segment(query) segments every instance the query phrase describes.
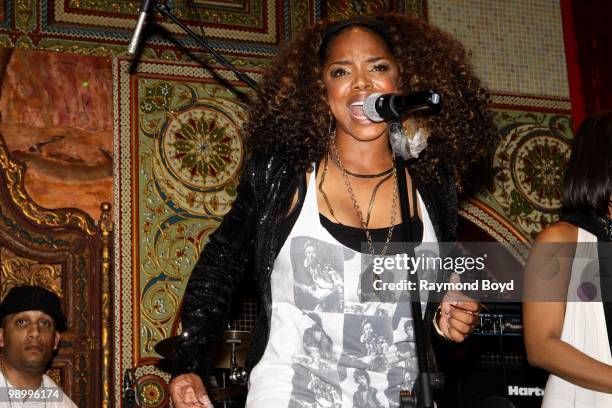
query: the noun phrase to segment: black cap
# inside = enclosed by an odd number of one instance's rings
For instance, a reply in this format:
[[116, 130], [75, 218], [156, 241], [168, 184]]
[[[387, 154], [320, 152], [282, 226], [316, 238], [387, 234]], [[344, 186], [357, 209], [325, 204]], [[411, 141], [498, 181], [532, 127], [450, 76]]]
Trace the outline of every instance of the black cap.
[[56, 330], [62, 332], [67, 330], [67, 321], [62, 311], [59, 297], [54, 293], [40, 286], [34, 286], [25, 285], [14, 287], [8, 292], [0, 305], [0, 323], [6, 316], [25, 311], [33, 311], [31, 310], [41, 311], [52, 317], [54, 321]]

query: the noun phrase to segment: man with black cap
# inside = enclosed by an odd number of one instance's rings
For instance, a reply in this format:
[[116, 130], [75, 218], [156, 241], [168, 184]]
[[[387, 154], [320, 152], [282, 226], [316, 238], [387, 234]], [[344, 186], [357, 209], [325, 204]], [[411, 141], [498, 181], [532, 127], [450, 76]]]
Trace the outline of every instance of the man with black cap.
[[66, 319], [62, 311], [59, 296], [39, 286], [17, 286], [10, 290], [0, 305], [0, 407], [32, 407], [77, 408], [74, 404], [45, 372], [60, 341], [60, 332], [67, 330]]

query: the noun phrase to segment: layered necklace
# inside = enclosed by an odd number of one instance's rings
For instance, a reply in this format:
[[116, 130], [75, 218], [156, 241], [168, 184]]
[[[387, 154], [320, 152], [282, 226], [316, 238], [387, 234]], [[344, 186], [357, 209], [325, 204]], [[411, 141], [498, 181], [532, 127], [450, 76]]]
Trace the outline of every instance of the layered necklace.
[[[351, 172], [346, 169], [343, 164], [338, 151], [336, 143], [336, 130], [331, 133], [330, 150], [325, 158], [324, 168], [319, 185], [319, 189], [333, 218], [341, 225], [343, 224], [336, 217], [330, 202], [323, 189], [323, 185], [328, 169], [328, 155], [342, 172], [343, 178], [354, 209], [359, 219], [367, 241], [370, 253], [375, 257], [373, 242], [368, 226], [376, 195], [380, 186], [386, 181], [393, 177], [393, 195], [390, 218], [390, 224], [386, 240], [381, 252], [378, 256], [384, 256], [388, 250], [395, 225], [395, 221], [397, 214], [398, 201], [397, 172], [394, 159], [392, 167], [380, 173], [369, 175], [364, 175]], [[350, 181], [349, 176], [360, 178], [384, 178], [378, 182], [374, 188], [370, 198], [367, 214], [365, 218], [356, 199], [353, 188]]]

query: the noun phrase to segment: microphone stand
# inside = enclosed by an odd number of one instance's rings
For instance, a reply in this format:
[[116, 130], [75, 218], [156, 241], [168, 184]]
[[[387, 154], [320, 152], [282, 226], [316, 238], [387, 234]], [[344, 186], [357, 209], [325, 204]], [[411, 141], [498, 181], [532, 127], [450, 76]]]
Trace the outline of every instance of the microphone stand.
[[[425, 334], [420, 298], [419, 286], [417, 280], [417, 273], [412, 273], [408, 272], [408, 279], [413, 287], [418, 288], [410, 294], [412, 313], [414, 328], [414, 335], [419, 373], [415, 383], [415, 392], [411, 393], [406, 390], [400, 391], [400, 408], [434, 408], [432, 385], [437, 385], [439, 381], [437, 373], [432, 374], [428, 371], [426, 355]], [[395, 156], [396, 165], [398, 189], [399, 194], [403, 228], [402, 231], [402, 239], [407, 246], [408, 255], [413, 257], [415, 256], [414, 249], [412, 245], [415, 241], [408, 205], [408, 195], [404, 159], [399, 156]]]
[[233, 66], [229, 61], [211, 47], [205, 40], [177, 18], [172, 12], [168, 6], [158, 1], [153, 0], [154, 5], [156, 10], [167, 17], [178, 26], [195, 41], [208, 52], [222, 65], [232, 71], [239, 80], [243, 82], [251, 88], [257, 91], [257, 86], [256, 82]]
[[136, 399], [136, 387], [134, 379], [134, 373], [133, 369], [126, 369], [124, 373], [123, 384], [123, 408], [136, 408], [137, 404]]

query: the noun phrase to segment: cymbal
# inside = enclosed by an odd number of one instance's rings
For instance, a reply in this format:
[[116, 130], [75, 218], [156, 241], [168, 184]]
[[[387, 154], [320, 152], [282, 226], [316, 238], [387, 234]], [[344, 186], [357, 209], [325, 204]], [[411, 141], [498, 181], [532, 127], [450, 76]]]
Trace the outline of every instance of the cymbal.
[[239, 341], [243, 344], [240, 345], [250, 345], [251, 335], [250, 331], [229, 330], [225, 330], [221, 339], [221, 341], [225, 341], [226, 343], [230, 344], [235, 341]]
[[246, 357], [251, 345], [251, 336], [250, 332], [246, 331], [229, 330], [224, 332], [222, 337], [213, 345], [211, 347], [209, 354], [213, 366], [219, 368], [225, 368], [229, 369], [231, 364], [231, 350], [232, 344], [235, 344], [237, 361], [239, 366], [244, 367], [246, 361]]
[[[210, 354], [213, 361], [213, 366], [221, 368], [230, 368], [231, 346], [232, 343], [236, 344], [238, 363], [244, 365], [246, 357], [246, 350], [250, 348], [251, 342], [251, 335], [249, 331], [228, 330], [223, 332], [223, 336], [210, 346], [211, 353]], [[175, 348], [186, 339], [182, 335], [177, 335], [159, 341], [153, 348], [158, 354], [167, 359], [172, 360], [175, 358], [174, 353]]]

